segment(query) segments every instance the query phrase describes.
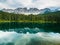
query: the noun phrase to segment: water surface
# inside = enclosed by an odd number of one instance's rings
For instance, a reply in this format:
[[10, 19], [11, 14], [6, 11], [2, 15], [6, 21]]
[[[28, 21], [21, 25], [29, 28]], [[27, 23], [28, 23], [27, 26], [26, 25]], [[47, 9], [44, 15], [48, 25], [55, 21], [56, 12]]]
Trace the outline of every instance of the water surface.
[[60, 24], [45, 24], [31, 23], [22, 23], [13, 22], [9, 23], [0, 23], [0, 45], [60, 45]]

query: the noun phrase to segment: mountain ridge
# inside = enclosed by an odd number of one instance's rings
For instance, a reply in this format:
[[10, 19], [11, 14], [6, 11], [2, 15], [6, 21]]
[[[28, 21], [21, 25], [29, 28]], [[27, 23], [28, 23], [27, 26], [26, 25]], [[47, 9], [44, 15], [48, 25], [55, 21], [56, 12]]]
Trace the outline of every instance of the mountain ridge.
[[13, 13], [18, 14], [42, 14], [52, 12], [60, 11], [60, 8], [57, 8], [53, 10], [50, 8], [39, 9], [37, 8], [28, 8], [30, 9], [24, 8], [17, 8], [15, 9], [2, 9], [3, 12]]

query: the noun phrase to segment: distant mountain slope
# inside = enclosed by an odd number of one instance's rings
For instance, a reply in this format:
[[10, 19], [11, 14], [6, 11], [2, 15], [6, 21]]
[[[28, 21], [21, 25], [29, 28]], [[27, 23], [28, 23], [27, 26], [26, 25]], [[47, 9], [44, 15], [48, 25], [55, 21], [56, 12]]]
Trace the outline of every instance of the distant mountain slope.
[[31, 14], [42, 14], [52, 12], [60, 11], [60, 8], [53, 8], [55, 9], [51, 8], [46, 8], [42, 9], [32, 8], [26, 9], [28, 8], [18, 8], [14, 9], [2, 9], [3, 12], [6, 12], [18, 14], [28, 14], [26, 15]]

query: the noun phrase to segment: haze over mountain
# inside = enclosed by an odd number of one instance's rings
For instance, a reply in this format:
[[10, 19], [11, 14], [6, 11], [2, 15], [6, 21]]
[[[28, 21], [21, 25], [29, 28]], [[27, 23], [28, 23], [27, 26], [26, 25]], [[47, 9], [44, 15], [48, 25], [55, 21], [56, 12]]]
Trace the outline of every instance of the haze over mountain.
[[56, 8], [53, 7], [49, 8], [40, 9], [36, 8], [28, 8], [30, 9], [26, 8], [22, 8], [10, 9], [2, 9], [3, 12], [6, 12], [18, 14], [41, 14], [45, 13], [52, 12], [60, 11], [60, 8]]
[[[0, 0], [0, 11], [2, 9], [4, 10], [3, 11], [11, 13], [24, 14], [41, 14], [47, 12], [53, 12], [59, 10], [60, 10], [60, 0]], [[4, 7], [6, 9], [3, 9]], [[28, 7], [30, 9], [27, 9]], [[26, 6], [27, 8], [25, 8]], [[20, 7], [20, 8], [19, 9], [19, 7]], [[22, 8], [21, 9], [21, 7], [22, 7]]]
[[6, 8], [7, 9], [14, 9], [20, 7], [21, 7], [34, 8], [45, 9], [43, 8], [55, 7], [60, 7], [60, 0], [0, 0], [0, 9]]

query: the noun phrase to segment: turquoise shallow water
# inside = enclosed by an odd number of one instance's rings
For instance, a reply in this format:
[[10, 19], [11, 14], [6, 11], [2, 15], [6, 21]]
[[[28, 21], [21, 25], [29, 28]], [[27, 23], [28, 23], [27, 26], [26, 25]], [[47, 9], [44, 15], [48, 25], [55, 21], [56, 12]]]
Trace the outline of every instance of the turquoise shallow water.
[[21, 23], [13, 22], [11, 23], [1, 23], [0, 26], [0, 45], [60, 45], [60, 24], [44, 24], [30, 23]]

